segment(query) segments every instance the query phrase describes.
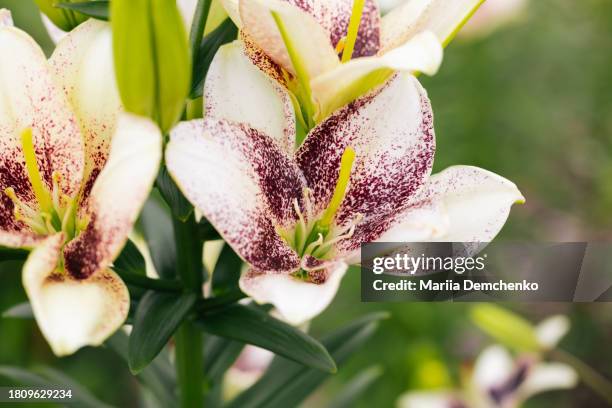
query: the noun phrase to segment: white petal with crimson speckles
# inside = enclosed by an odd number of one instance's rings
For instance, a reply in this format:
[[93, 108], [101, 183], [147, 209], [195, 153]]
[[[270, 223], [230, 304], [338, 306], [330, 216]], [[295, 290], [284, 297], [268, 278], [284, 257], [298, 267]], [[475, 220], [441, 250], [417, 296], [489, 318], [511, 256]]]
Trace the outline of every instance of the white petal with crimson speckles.
[[256, 302], [260, 304], [272, 304], [286, 321], [294, 325], [298, 325], [308, 321], [324, 311], [334, 298], [339, 286], [348, 266], [343, 262], [337, 262], [330, 265], [327, 271], [327, 277], [324, 282], [319, 284], [306, 282], [293, 277], [289, 274], [283, 273], [249, 271], [240, 278], [240, 289], [247, 294]]
[[66, 269], [76, 277], [87, 277], [109, 266], [122, 249], [135, 222], [148, 196], [157, 174], [162, 155], [162, 145], [161, 132], [151, 120], [123, 112], [119, 117], [117, 128], [112, 143], [109, 159], [96, 181], [91, 192], [88, 211], [91, 218], [87, 229], [64, 248]]
[[383, 17], [381, 25], [381, 51], [385, 52], [398, 46], [421, 31], [430, 31], [434, 32], [442, 44], [446, 45], [480, 5], [484, 0], [408, 0]]
[[295, 120], [292, 102], [286, 90], [256, 67], [244, 53], [244, 45], [240, 40], [220, 47], [216, 54], [208, 71], [205, 89], [205, 105], [206, 115], [245, 124], [272, 137], [285, 152], [292, 154], [295, 142]]
[[276, 12], [284, 24], [291, 42], [299, 56], [310, 79], [334, 68], [340, 64], [338, 57], [329, 39], [328, 34], [318, 22], [311, 16], [297, 7], [285, 2], [277, 0], [241, 0], [239, 4], [242, 23], [242, 28], [255, 43], [277, 63], [293, 74], [296, 73], [276, 23], [271, 13]]
[[524, 202], [524, 198], [514, 183], [500, 176], [486, 170], [470, 166], [452, 166], [431, 177], [427, 185], [429, 200], [441, 203], [448, 218], [448, 229], [446, 233], [434, 240], [453, 242], [490, 242], [499, 232], [507, 220], [512, 204]]
[[[347, 35], [348, 27], [353, 7], [353, 0], [287, 0], [287, 2], [295, 5], [310, 14], [318, 21], [320, 25], [328, 31], [331, 43], [334, 47], [344, 37]], [[365, 0], [364, 4], [358, 33], [352, 57], [354, 58], [373, 55], [377, 53], [379, 48], [380, 24], [380, 12], [376, 0]]]
[[[85, 169], [84, 176], [85, 184], [92, 184], [107, 160], [112, 138], [116, 130], [117, 120], [121, 105], [114, 74], [111, 29], [107, 23], [93, 19], [89, 19], [67, 34], [59, 43], [49, 61], [58, 81], [66, 94], [80, 123], [85, 145]], [[85, 192], [90, 193], [88, 188]]]
[[208, 119], [180, 123], [173, 131], [166, 152], [166, 162], [170, 172], [185, 196], [215, 227], [224, 238], [245, 261], [259, 269], [266, 270], [286, 271], [295, 270], [299, 264], [298, 256], [278, 235], [273, 224], [286, 224], [294, 222], [293, 199], [302, 197], [302, 190], [305, 184], [299, 170], [286, 153], [268, 136], [245, 126], [221, 120]]
[[18, 232], [27, 230], [23, 224], [14, 221], [12, 201], [3, 193], [5, 189], [11, 187], [21, 201], [28, 204], [34, 209], [38, 209], [25, 168], [25, 160], [22, 150], [21, 134], [28, 128], [32, 128], [34, 148], [38, 152], [37, 159], [40, 173], [50, 191], [53, 171], [58, 171], [62, 177], [63, 192], [70, 195], [76, 194], [81, 182], [84, 158], [82, 137], [77, 121], [65, 96], [55, 81], [42, 50], [25, 32], [8, 25], [0, 25], [0, 107], [0, 226], [2, 245], [18, 246], [31, 244]]
[[433, 33], [429, 32], [423, 32], [408, 40], [405, 44], [382, 55], [352, 60], [314, 79], [311, 83], [314, 97], [320, 108], [319, 117], [325, 118], [334, 111], [361, 96], [382, 83], [392, 75], [394, 71], [402, 71], [412, 73], [417, 71], [432, 75], [436, 73], [442, 61], [443, 49]]
[[415, 78], [407, 74], [398, 74], [380, 90], [363, 97], [341, 109], [310, 132], [304, 143], [296, 154], [297, 160], [305, 175], [309, 186], [313, 191], [316, 210], [320, 211], [327, 207], [337, 182], [341, 156], [347, 147], [353, 147], [356, 155], [347, 191], [336, 218], [341, 225], [353, 220], [360, 214], [364, 217], [363, 223], [367, 224], [369, 216], [377, 217], [388, 214], [395, 214], [409, 204], [409, 200], [424, 183], [431, 170], [435, 146], [431, 106], [424, 90]]
[[48, 238], [30, 254], [23, 268], [23, 283], [39, 327], [56, 355], [61, 356], [71, 354], [86, 345], [98, 346], [121, 326], [127, 316], [129, 308], [129, 294], [125, 285], [115, 273], [109, 270], [103, 270], [84, 280], [78, 280], [66, 273], [60, 274], [56, 272], [63, 236], [59, 234]]

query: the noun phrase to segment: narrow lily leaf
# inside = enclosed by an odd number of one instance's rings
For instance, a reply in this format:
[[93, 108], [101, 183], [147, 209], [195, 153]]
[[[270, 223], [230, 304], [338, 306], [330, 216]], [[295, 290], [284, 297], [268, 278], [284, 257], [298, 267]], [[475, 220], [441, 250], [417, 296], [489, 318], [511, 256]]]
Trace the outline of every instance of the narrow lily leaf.
[[2, 317], [6, 318], [31, 319], [34, 318], [33, 312], [31, 306], [29, 302], [24, 302], [16, 305], [10, 308], [3, 312]]
[[[276, 357], [263, 377], [255, 384], [230, 403], [228, 408], [282, 408], [292, 406], [297, 406], [306, 398], [322, 383], [328, 378], [329, 374], [300, 365], [282, 358]], [[322, 341], [338, 364], [342, 364], [354, 353], [360, 350], [364, 344], [376, 330], [379, 320], [387, 316], [383, 313], [376, 313], [359, 319], [323, 338]]]
[[205, 344], [205, 359], [206, 371], [208, 378], [212, 381], [215, 386], [220, 382], [224, 374], [236, 360], [245, 346], [243, 343], [214, 336], [207, 336]]
[[534, 326], [523, 318], [503, 308], [490, 304], [481, 304], [473, 307], [470, 314], [472, 320], [479, 328], [499, 342], [517, 351], [538, 351], [540, 347]]
[[86, 389], [72, 379], [53, 369], [46, 367], [40, 368], [41, 374], [20, 368], [8, 366], [0, 366], [0, 375], [9, 379], [23, 386], [47, 389], [57, 389], [55, 388], [70, 389], [72, 392], [72, 397], [61, 404], [68, 407], [83, 408], [111, 408], [111, 406], [100, 401]]
[[110, 1], [106, 0], [93, 0], [89, 1], [74, 3], [60, 3], [55, 6], [57, 7], [76, 11], [86, 16], [91, 17], [102, 20], [107, 21], [109, 20], [109, 7]]
[[[150, 391], [159, 403], [160, 407], [174, 407], [176, 398], [174, 391], [176, 387], [176, 380], [174, 370], [172, 366], [167, 352], [163, 351], [154, 359], [152, 363], [139, 373], [137, 377], [140, 383]], [[106, 344], [128, 363], [128, 354], [129, 340], [127, 334], [120, 330], [107, 340]]]
[[24, 250], [8, 248], [0, 247], [0, 262], [4, 261], [19, 260], [24, 260], [27, 258], [28, 252]]
[[237, 304], [202, 316], [199, 321], [205, 332], [242, 342], [255, 345], [268, 350], [304, 365], [310, 367], [327, 372], [336, 372], [336, 365], [326, 349], [317, 341], [300, 330], [272, 317], [267, 313], [258, 308]]
[[196, 302], [197, 296], [193, 294], [184, 294], [180, 296], [153, 292], [148, 292], [140, 302], [134, 318], [134, 323], [129, 342], [128, 355], [130, 370], [134, 373], [138, 373], [148, 365], [160, 352], [189, 313]]
[[239, 290], [238, 282], [241, 274], [242, 260], [233, 250], [229, 245], [225, 244], [217, 262], [212, 277], [212, 285], [213, 293], [217, 296], [225, 294], [234, 291]]
[[124, 248], [118, 258], [115, 260], [113, 268], [118, 274], [127, 273], [144, 276], [146, 276], [146, 265], [144, 257], [134, 243], [130, 240], [128, 240]]
[[354, 406], [369, 388], [382, 374], [382, 368], [375, 366], [373, 366], [360, 373], [351, 380], [329, 404], [328, 408], [350, 408]]
[[210, 222], [203, 218], [198, 225], [200, 239], [203, 241], [221, 240], [222, 238], [218, 232]]
[[196, 59], [193, 63], [193, 69], [192, 86], [190, 96], [193, 100], [202, 96], [204, 83], [207, 73], [214, 56], [219, 48], [223, 45], [232, 41], [236, 38], [238, 30], [231, 20], [228, 17], [222, 24], [204, 38], [201, 45]]
[[144, 207], [138, 222], [138, 227], [145, 239], [156, 271], [160, 277], [170, 279], [176, 276], [175, 270], [176, 260], [176, 245], [174, 239], [173, 225], [170, 210], [163, 201], [158, 192], [154, 191]]

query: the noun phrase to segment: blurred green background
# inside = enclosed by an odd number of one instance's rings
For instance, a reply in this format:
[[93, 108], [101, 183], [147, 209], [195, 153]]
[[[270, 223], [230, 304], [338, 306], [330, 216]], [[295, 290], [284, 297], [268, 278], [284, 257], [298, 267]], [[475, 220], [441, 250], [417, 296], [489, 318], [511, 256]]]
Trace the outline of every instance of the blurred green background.
[[[515, 182], [528, 200], [526, 205], [515, 207], [499, 239], [535, 239], [545, 241], [612, 240], [612, 6], [610, 0], [532, 0], [522, 18], [484, 38], [453, 43], [447, 50], [442, 70], [433, 78], [421, 77], [434, 106], [438, 150], [435, 164], [436, 172], [452, 164], [476, 165], [493, 171]], [[325, 332], [367, 311], [388, 309], [393, 316], [384, 322], [372, 341], [311, 399], [310, 405], [320, 406], [355, 374], [372, 365], [381, 366], [383, 374], [359, 402], [358, 407], [393, 407], [398, 396], [409, 389], [432, 388], [457, 384], [459, 368], [472, 360], [489, 340], [468, 321], [466, 305], [422, 303], [398, 304], [361, 304], [359, 297], [359, 273], [354, 268], [347, 276], [333, 305], [313, 323], [314, 334]], [[68, 358], [58, 359], [53, 357], [33, 322], [3, 319], [0, 323], [0, 365], [34, 366], [44, 364], [59, 368], [85, 385], [104, 401], [119, 406], [137, 406], [136, 385], [124, 363], [110, 350], [87, 348]], [[583, 359], [608, 377], [612, 378], [612, 305], [517, 304], [508, 306], [535, 322], [552, 313], [567, 313], [572, 322], [572, 330], [560, 345]], [[11, 9], [16, 24], [31, 33], [49, 54], [53, 48], [31, 0], [0, 0], [0, 6]], [[544, 394], [529, 401], [527, 407], [603, 407], [607, 405], [586, 388], [580, 386], [572, 391]], [[0, 311], [25, 300], [18, 273], [8, 272], [11, 268], [0, 266]]]

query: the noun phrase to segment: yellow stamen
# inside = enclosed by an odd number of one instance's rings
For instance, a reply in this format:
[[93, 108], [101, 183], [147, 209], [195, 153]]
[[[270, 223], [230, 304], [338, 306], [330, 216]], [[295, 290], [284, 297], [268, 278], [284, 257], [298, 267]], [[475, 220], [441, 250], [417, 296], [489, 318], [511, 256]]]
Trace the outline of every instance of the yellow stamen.
[[331, 225], [332, 221], [344, 198], [348, 185], [355, 157], [355, 152], [353, 148], [347, 147], [343, 153], [341, 160], [338, 180], [334, 192], [329, 204], [322, 217], [318, 222], [319, 226], [324, 227]]
[[353, 5], [352, 12], [348, 28], [344, 50], [342, 56], [342, 62], [344, 63], [349, 61], [352, 57], [354, 49], [363, 12], [363, 8], [366, 0], [354, 0]]
[[346, 37], [342, 37], [338, 42], [335, 48], [336, 54], [338, 54], [342, 53], [345, 48], [346, 41]]
[[27, 174], [36, 198], [42, 211], [47, 212], [51, 212], [53, 208], [52, 200], [49, 193], [43, 184], [37, 162], [33, 141], [32, 128], [27, 128], [22, 132], [21, 137], [22, 147], [26, 165]]

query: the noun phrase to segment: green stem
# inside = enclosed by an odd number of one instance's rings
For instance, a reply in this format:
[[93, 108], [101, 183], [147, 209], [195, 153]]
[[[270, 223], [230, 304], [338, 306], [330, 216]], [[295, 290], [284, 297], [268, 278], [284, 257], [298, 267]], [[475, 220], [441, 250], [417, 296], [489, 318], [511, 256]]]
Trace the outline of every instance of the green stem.
[[561, 349], [554, 349], [550, 353], [554, 358], [571, 366], [575, 369], [582, 381], [594, 391], [609, 403], [612, 404], [612, 383], [584, 362], [575, 356]]
[[200, 46], [204, 33], [206, 24], [211, 6], [212, 0], [198, 0], [198, 1], [193, 18], [190, 34], [190, 44], [192, 60], [196, 62], [199, 52]]
[[[204, 407], [204, 401], [203, 393], [204, 379], [203, 336], [201, 331], [190, 320], [186, 320], [179, 328], [175, 336], [177, 377], [180, 391], [180, 407]], [[186, 289], [194, 292], [201, 296], [203, 280], [202, 243], [197, 234], [198, 230], [193, 214], [184, 223], [174, 217], [174, 229], [177, 248], [177, 271]]]

